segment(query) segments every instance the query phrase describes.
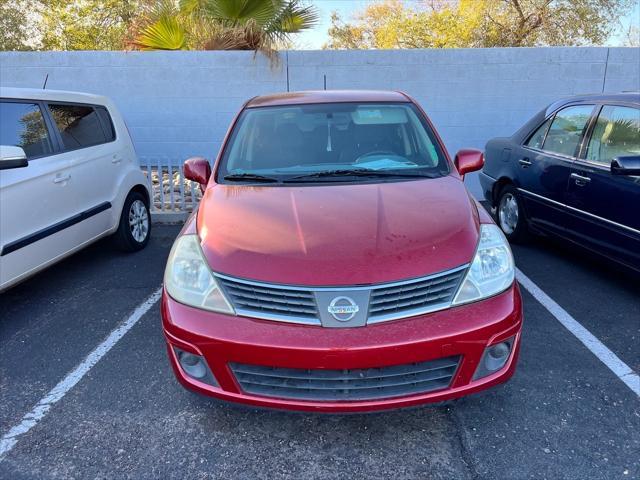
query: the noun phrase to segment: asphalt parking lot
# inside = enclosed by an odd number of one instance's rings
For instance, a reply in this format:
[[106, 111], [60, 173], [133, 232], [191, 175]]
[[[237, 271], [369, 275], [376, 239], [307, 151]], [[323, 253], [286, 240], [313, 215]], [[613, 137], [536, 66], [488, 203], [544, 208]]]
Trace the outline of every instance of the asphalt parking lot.
[[[246, 409], [220, 404], [185, 391], [174, 378], [166, 357], [157, 301], [144, 302], [160, 287], [164, 264], [178, 227], [157, 225], [148, 248], [134, 255], [119, 254], [107, 241], [100, 242], [0, 296], [0, 432], [6, 447], [8, 431], [16, 433], [16, 426], [28, 426], [0, 459], [0, 479], [87, 478], [334, 478], [508, 479], [512, 478], [585, 479], [640, 479], [640, 403], [637, 395], [524, 288], [525, 325], [518, 371], [510, 383], [481, 395], [469, 397], [451, 405], [365, 415], [331, 416]], [[517, 265], [526, 276], [635, 372], [640, 372], [640, 278], [576, 249], [542, 238], [529, 245], [514, 247]], [[75, 377], [76, 383], [56, 387], [131, 315], [133, 311], [144, 314], [108, 351]], [[45, 397], [50, 402], [35, 415], [24, 419]]]

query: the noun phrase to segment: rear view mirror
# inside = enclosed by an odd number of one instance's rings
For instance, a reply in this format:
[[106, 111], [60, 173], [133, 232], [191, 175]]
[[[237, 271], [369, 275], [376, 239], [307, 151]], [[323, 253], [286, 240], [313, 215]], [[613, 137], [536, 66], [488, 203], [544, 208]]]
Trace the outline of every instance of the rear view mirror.
[[454, 162], [459, 174], [463, 176], [467, 173], [482, 169], [484, 162], [483, 152], [475, 149], [462, 149], [456, 154]]
[[197, 182], [203, 192], [208, 182], [211, 172], [211, 168], [208, 161], [202, 157], [191, 157], [184, 162], [184, 176], [188, 179]]
[[0, 170], [18, 168], [26, 167], [28, 163], [27, 157], [24, 151], [21, 147], [5, 145], [0, 145]]
[[614, 175], [640, 175], [640, 155], [634, 155], [630, 156], [620, 156], [613, 159], [611, 163], [611, 173]]

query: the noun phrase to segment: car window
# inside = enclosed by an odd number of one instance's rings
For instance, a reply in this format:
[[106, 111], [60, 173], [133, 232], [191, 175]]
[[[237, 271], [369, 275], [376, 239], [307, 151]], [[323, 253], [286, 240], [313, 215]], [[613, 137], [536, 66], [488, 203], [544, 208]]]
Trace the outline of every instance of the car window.
[[589, 142], [586, 159], [590, 161], [603, 164], [608, 166], [613, 158], [620, 156], [640, 155], [640, 109], [629, 107], [608, 105], [602, 108]]
[[63, 144], [66, 150], [71, 150], [99, 144], [107, 142], [107, 138], [103, 129], [97, 113], [92, 106], [72, 105], [50, 104], [48, 107], [61, 135]]
[[532, 148], [541, 149], [549, 126], [553, 118], [550, 118], [545, 121], [534, 133], [529, 139], [526, 145]]
[[111, 117], [109, 113], [106, 108], [101, 106], [94, 107], [95, 108], [99, 116], [102, 121], [103, 128], [105, 129], [105, 134], [107, 142], [115, 140], [115, 133]]
[[555, 116], [544, 141], [543, 150], [562, 155], [572, 157], [576, 156], [579, 145], [594, 107], [593, 105], [582, 105], [578, 106], [571, 106], [559, 111]]
[[32, 158], [52, 153], [52, 143], [40, 108], [37, 104], [31, 103], [3, 102], [0, 102], [0, 144], [21, 147], [25, 152], [27, 158]]
[[364, 169], [394, 171], [416, 169], [423, 170], [431, 175], [440, 175], [448, 173], [448, 164], [428, 124], [422, 120], [418, 111], [409, 103], [328, 103], [320, 104], [254, 108], [247, 109], [242, 113], [226, 147], [220, 166], [222, 176], [229, 173], [250, 172], [265, 175], [283, 177], [336, 169]]

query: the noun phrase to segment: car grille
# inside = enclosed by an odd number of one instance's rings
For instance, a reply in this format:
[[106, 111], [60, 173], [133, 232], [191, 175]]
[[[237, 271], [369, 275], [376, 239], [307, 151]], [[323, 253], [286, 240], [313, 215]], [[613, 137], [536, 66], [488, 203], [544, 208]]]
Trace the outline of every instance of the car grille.
[[458, 288], [467, 270], [466, 265], [448, 271], [421, 278], [398, 282], [368, 286], [340, 287], [304, 287], [263, 283], [215, 274], [218, 281], [239, 315], [265, 319], [314, 325], [321, 325], [320, 317], [315, 293], [323, 291], [337, 291], [349, 296], [349, 291], [370, 290], [369, 304], [360, 308], [368, 308], [368, 323], [375, 323], [418, 315], [449, 307]]
[[387, 287], [372, 288], [369, 310], [370, 320], [375, 322], [425, 313], [440, 308], [444, 308], [451, 303], [466, 270], [458, 270], [452, 272], [411, 282], [406, 282]]
[[450, 385], [457, 368], [460, 357], [456, 356], [417, 363], [379, 368], [337, 370], [283, 368], [231, 363], [230, 367], [244, 392], [253, 395], [312, 401], [355, 401], [379, 399], [420, 394], [446, 388]]
[[301, 323], [320, 324], [315, 300], [312, 292], [307, 290], [297, 290], [275, 287], [265, 284], [247, 283], [226, 277], [219, 280], [238, 313], [256, 314], [262, 318], [281, 320], [297, 321]]

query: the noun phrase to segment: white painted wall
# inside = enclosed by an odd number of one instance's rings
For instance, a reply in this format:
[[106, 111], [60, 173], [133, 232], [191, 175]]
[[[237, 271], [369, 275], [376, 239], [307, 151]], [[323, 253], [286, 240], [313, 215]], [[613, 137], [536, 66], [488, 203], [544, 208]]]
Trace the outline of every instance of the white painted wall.
[[[537, 111], [560, 97], [581, 93], [614, 92], [640, 89], [640, 48], [501, 48], [487, 49], [373, 51], [290, 51], [281, 53], [279, 66], [273, 68], [263, 56], [245, 52], [0, 52], [0, 86], [41, 87], [48, 73], [47, 88], [85, 91], [111, 96], [124, 114], [142, 162], [178, 162], [192, 155], [215, 157], [229, 122], [245, 100], [256, 95], [287, 90], [287, 82], [291, 91], [323, 88], [325, 75], [328, 89], [396, 89], [406, 91], [421, 103], [436, 125], [452, 155], [461, 147], [483, 148], [487, 140], [495, 136], [509, 135]], [[477, 178], [471, 174], [467, 181], [472, 192], [479, 194]]]

